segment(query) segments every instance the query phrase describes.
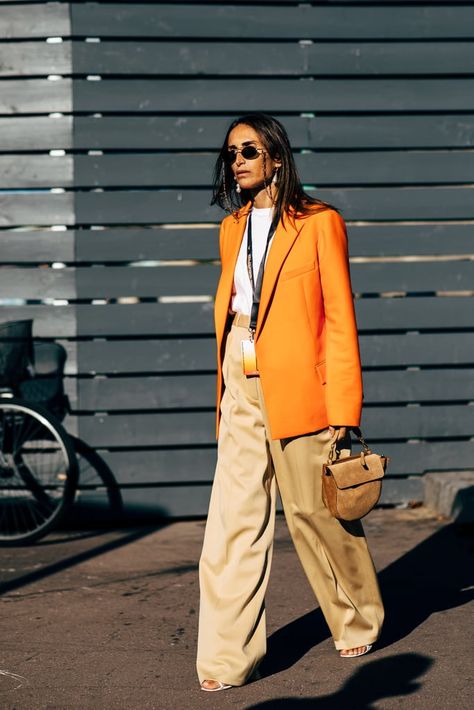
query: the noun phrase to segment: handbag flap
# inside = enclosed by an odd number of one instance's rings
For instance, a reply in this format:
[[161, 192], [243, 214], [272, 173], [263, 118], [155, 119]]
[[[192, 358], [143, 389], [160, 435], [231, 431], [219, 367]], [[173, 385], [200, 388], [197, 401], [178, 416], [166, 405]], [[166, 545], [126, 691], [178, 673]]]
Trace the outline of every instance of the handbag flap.
[[344, 489], [370, 482], [383, 478], [387, 459], [375, 453], [365, 454], [364, 459], [359, 455], [349, 457], [340, 459], [330, 464], [326, 464], [324, 468], [331, 472], [335, 481], [336, 485], [339, 489]]

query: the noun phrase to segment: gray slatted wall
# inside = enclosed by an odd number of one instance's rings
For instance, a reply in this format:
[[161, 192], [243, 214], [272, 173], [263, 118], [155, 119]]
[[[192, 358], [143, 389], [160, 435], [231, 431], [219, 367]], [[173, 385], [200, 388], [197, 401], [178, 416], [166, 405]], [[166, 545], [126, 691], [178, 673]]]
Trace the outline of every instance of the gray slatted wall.
[[67, 387], [75, 410], [67, 425], [101, 453], [119, 482], [127, 505], [176, 515], [205, 513], [214, 466], [214, 345], [212, 329], [212, 297], [218, 277], [217, 225], [222, 215], [208, 206], [210, 175], [215, 153], [231, 116], [250, 110], [265, 110], [280, 117], [288, 129], [305, 185], [340, 208], [348, 223], [353, 277], [364, 367], [365, 403], [363, 424], [368, 438], [393, 457], [383, 501], [397, 502], [420, 498], [423, 471], [470, 468], [474, 457], [474, 368], [473, 295], [474, 55], [471, 42], [474, 14], [472, 3], [423, 2], [275, 2], [194, 2], [0, 3], [0, 190], [2, 319], [33, 314], [37, 337], [61, 339], [69, 351]]

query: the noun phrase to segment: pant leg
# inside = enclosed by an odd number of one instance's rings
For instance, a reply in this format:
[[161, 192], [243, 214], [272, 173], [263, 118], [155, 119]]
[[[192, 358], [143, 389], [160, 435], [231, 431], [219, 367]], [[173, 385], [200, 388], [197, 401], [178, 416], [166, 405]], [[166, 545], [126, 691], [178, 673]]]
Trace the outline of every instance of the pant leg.
[[257, 390], [257, 378], [246, 378], [242, 373], [240, 341], [249, 335], [245, 328], [233, 326], [227, 341], [223, 370], [226, 387], [221, 406], [222, 417], [220, 425], [218, 445], [218, 458], [200, 564], [200, 605], [197, 666], [199, 680], [214, 679], [233, 685], [242, 685], [251, 674], [266, 652], [266, 632], [264, 598], [270, 570], [273, 544], [276, 487]]
[[[383, 619], [383, 606], [373, 563], [369, 552], [361, 521], [340, 522], [329, 513], [322, 500], [321, 472], [323, 463], [327, 461], [331, 443], [330, 431], [326, 429], [319, 432], [286, 440], [269, 441], [278, 486], [291, 536], [304, 569], [330, 629], [337, 649], [347, 649], [374, 642], [379, 636]], [[261, 401], [264, 412], [263, 395], [260, 388]]]

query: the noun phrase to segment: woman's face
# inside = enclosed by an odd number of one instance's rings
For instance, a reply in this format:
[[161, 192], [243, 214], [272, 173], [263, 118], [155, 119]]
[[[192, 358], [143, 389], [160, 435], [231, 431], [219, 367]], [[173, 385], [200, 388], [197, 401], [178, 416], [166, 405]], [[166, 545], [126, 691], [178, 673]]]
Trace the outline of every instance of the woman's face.
[[269, 183], [276, 168], [280, 166], [280, 162], [272, 159], [268, 153], [264, 144], [258, 133], [250, 126], [243, 124], [239, 124], [229, 134], [227, 146], [228, 150], [240, 151], [246, 146], [251, 146], [265, 151], [265, 156], [261, 151], [256, 159], [245, 159], [239, 151], [231, 167], [234, 175], [242, 189], [251, 191], [262, 187], [265, 181]]

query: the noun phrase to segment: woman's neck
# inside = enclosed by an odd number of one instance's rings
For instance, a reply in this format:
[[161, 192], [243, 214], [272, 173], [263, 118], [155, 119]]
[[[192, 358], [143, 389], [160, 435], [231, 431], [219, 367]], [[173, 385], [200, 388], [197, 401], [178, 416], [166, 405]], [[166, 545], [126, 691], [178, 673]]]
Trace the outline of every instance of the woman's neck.
[[274, 206], [276, 200], [277, 192], [276, 188], [274, 184], [270, 184], [267, 188], [263, 187], [252, 192], [252, 198], [254, 207], [258, 209], [261, 208], [270, 208]]

